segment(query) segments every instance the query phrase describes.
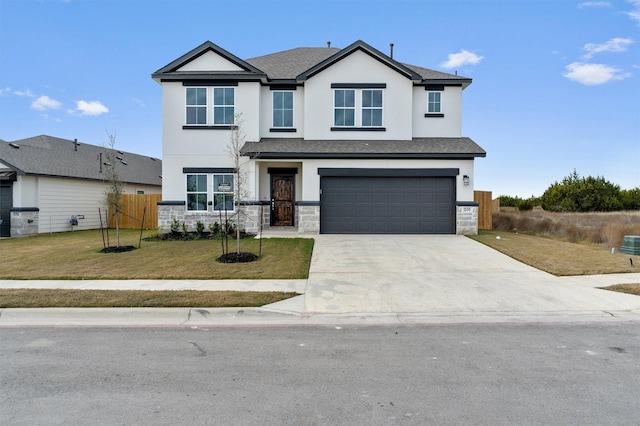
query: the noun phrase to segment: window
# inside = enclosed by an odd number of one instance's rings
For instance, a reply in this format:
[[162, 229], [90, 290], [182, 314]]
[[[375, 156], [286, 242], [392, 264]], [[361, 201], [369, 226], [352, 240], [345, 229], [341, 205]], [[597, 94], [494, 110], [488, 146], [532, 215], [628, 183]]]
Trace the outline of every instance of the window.
[[235, 106], [235, 89], [233, 88], [217, 87], [213, 89], [213, 110], [214, 114], [213, 121], [213, 125], [230, 125], [234, 124]]
[[208, 195], [207, 186], [207, 174], [187, 174], [187, 211], [196, 211], [207, 210]]
[[207, 125], [207, 88], [186, 88], [186, 123], [189, 125]]
[[383, 90], [379, 89], [361, 88], [347, 89], [336, 89], [334, 92], [334, 126], [331, 130], [349, 130], [343, 128], [354, 128], [354, 130], [384, 130], [383, 126]]
[[293, 127], [293, 92], [289, 91], [273, 91], [273, 128]]
[[428, 113], [441, 113], [441, 92], [428, 92]]
[[382, 90], [362, 90], [362, 126], [366, 126], [370, 127], [375, 126], [382, 126]]
[[334, 125], [338, 127], [351, 127], [355, 126], [355, 90], [350, 89], [346, 90], [335, 90], [334, 99]]
[[221, 210], [234, 211], [234, 180], [235, 176], [232, 174], [213, 174], [213, 211], [219, 211]]

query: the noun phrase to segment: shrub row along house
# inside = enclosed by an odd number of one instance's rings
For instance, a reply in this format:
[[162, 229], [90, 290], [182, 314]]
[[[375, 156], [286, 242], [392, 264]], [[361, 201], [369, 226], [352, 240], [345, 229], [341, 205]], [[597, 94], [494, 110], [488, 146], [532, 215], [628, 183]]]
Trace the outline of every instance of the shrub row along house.
[[[44, 233], [97, 228], [101, 226], [99, 208], [104, 211], [108, 177], [104, 174], [109, 150], [103, 147], [42, 135], [8, 143], [0, 140], [0, 237], [23, 236]], [[124, 185], [123, 194], [161, 193], [162, 162], [158, 159], [117, 150], [112, 157], [116, 160], [115, 169]]]
[[[298, 48], [245, 60], [208, 41], [153, 73], [152, 78], [162, 85], [163, 167], [162, 200], [159, 204], [159, 227], [167, 232], [173, 220], [183, 221], [192, 227], [199, 221], [208, 224], [235, 212], [238, 203], [243, 206], [239, 226], [249, 232], [257, 231], [261, 222], [266, 227], [291, 227], [306, 233], [477, 234], [477, 203], [473, 202], [474, 159], [487, 153], [470, 138], [462, 136], [462, 91], [472, 83], [470, 79], [399, 62], [360, 40], [345, 48]], [[239, 116], [244, 143], [241, 148], [242, 160], [238, 171], [227, 149]], [[234, 200], [237, 176], [245, 176], [242, 199]]]

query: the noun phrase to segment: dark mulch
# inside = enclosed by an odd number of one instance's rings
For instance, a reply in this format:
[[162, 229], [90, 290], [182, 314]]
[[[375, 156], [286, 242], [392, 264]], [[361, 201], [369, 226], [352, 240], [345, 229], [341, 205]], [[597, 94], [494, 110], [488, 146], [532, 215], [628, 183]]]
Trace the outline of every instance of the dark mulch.
[[238, 253], [234, 252], [232, 253], [228, 253], [221, 256], [215, 260], [221, 263], [243, 263], [256, 261], [258, 258], [258, 256], [252, 253], [246, 252], [242, 252]]
[[129, 245], [127, 246], [114, 246], [106, 247], [101, 250], [102, 253], [118, 253], [131, 251], [136, 249], [136, 247], [134, 246]]

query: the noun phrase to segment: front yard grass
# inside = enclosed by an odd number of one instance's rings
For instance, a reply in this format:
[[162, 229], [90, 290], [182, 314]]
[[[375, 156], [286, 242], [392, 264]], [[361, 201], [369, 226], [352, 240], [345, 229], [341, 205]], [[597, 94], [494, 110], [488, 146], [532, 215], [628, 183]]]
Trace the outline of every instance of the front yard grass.
[[[216, 258], [222, 255], [221, 240], [172, 241], [143, 240], [140, 249], [121, 253], [100, 253], [103, 246], [100, 230], [90, 230], [38, 235], [30, 237], [0, 240], [0, 279], [30, 280], [83, 279], [217, 279], [307, 279], [314, 240], [306, 238], [271, 238], [262, 240], [262, 254], [256, 262], [231, 264], [216, 262]], [[138, 246], [139, 231], [120, 230], [120, 244]], [[260, 240], [248, 238], [241, 240], [241, 251], [259, 254]], [[236, 241], [229, 239], [229, 250], [236, 251]], [[143, 236], [152, 236], [156, 231], [146, 231]], [[114, 233], [112, 229], [110, 245], [114, 245]]]
[[[469, 237], [488, 246], [519, 261], [557, 276], [588, 275], [635, 272], [640, 274], [640, 256], [633, 256], [617, 252], [613, 254], [601, 245], [592, 243], [573, 243], [553, 238], [544, 237], [510, 231], [483, 230], [476, 236]], [[608, 290], [640, 295], [640, 283], [635, 284], [623, 284], [607, 287]], [[633, 266], [630, 261], [630, 257], [633, 261]]]
[[257, 307], [287, 299], [298, 294], [289, 292], [248, 292], [226, 291], [149, 291], [127, 290], [77, 290], [55, 289], [0, 289], [0, 308], [24, 308], [63, 307], [68, 308], [81, 307], [85, 308], [100, 307], [192, 307], [196, 308], [251, 307]]
[[[640, 273], [640, 256], [631, 256], [617, 252], [613, 254], [601, 245], [590, 243], [573, 243], [552, 238], [543, 237], [510, 231], [482, 231], [471, 238], [513, 258], [524, 263], [557, 276], [588, 275], [636, 272]], [[634, 267], [630, 263], [629, 258], [634, 258]]]

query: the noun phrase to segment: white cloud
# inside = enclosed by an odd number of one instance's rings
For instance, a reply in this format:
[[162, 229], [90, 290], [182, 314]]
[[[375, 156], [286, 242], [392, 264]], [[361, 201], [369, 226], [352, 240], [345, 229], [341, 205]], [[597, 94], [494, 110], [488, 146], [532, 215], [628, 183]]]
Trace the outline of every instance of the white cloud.
[[586, 1], [588, 2], [583, 2], [578, 4], [578, 8], [583, 9], [581, 8], [600, 7], [610, 7], [611, 3], [607, 1]]
[[77, 106], [75, 111], [72, 112], [80, 114], [78, 115], [98, 116], [109, 112], [109, 109], [100, 102], [98, 101], [87, 101], [81, 100], [76, 102]]
[[631, 19], [635, 21], [639, 24], [640, 24], [640, 0], [629, 0], [629, 3], [633, 6], [633, 10], [626, 12], [627, 16]]
[[43, 111], [51, 109], [59, 109], [62, 105], [61, 103], [44, 95], [40, 97], [31, 103], [31, 108], [36, 110]]
[[36, 95], [32, 93], [28, 88], [26, 91], [21, 91], [17, 90], [13, 92], [15, 95], [19, 96], [32, 97], [36, 97]]
[[140, 107], [146, 107], [146, 105], [143, 100], [142, 100], [138, 98], [132, 98], [131, 101]]
[[571, 80], [587, 86], [598, 85], [606, 83], [613, 80], [623, 80], [631, 75], [628, 73], [623, 73], [622, 70], [603, 64], [594, 64], [575, 62], [566, 66], [567, 72], [562, 75]]
[[440, 65], [443, 67], [449, 69], [459, 67], [466, 65], [474, 65], [479, 63], [484, 57], [478, 55], [472, 52], [463, 49], [458, 53], [453, 53], [448, 55], [448, 60]]
[[621, 38], [617, 37], [610, 40], [604, 43], [596, 44], [598, 43], [587, 43], [583, 48], [586, 52], [584, 58], [588, 59], [594, 56], [595, 54], [611, 52], [622, 52], [626, 51], [628, 46], [634, 43], [633, 39], [627, 38]]

